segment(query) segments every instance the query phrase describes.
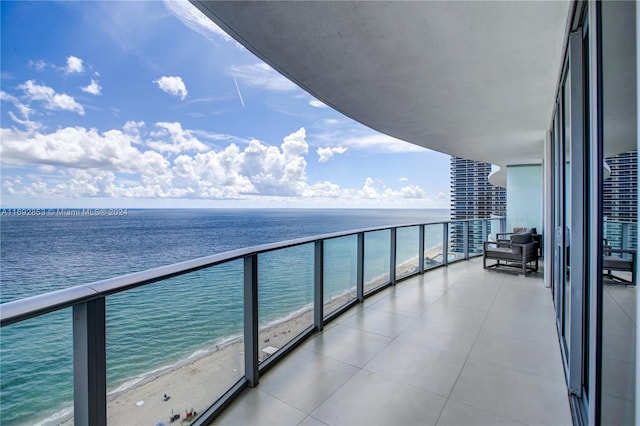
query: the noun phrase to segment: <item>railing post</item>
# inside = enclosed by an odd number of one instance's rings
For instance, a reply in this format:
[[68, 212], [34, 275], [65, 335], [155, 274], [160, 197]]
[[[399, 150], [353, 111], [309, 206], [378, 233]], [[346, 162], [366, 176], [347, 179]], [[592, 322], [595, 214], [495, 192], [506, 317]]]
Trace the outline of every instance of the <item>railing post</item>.
[[356, 287], [357, 299], [360, 304], [364, 301], [364, 232], [357, 233], [357, 258]]
[[621, 226], [621, 249], [629, 249], [629, 240], [630, 242], [629, 236], [630, 224], [628, 223], [622, 223]]
[[469, 260], [469, 242], [470, 244], [469, 231], [470, 227], [469, 225], [469, 221], [465, 221], [464, 223], [463, 221], [463, 242], [464, 258], [465, 260]]
[[448, 229], [449, 223], [443, 223], [443, 233], [442, 248], [443, 264], [444, 266], [448, 265], [448, 239], [449, 231]]
[[424, 261], [425, 253], [424, 247], [425, 241], [425, 225], [423, 224], [419, 226], [419, 232], [418, 245], [419, 243], [418, 252], [418, 272], [422, 275], [424, 272], [424, 267], [425, 259]]
[[259, 383], [258, 362], [258, 254], [253, 254], [244, 258], [244, 338], [245, 360], [245, 376], [250, 387], [254, 387]]
[[324, 319], [324, 292], [323, 288], [324, 280], [324, 240], [315, 241], [314, 248], [314, 323], [315, 329], [322, 332]]
[[488, 241], [489, 229], [488, 231], [489, 225], [489, 220], [491, 219], [484, 219], [482, 222], [482, 240], [481, 244], [483, 244], [484, 241]]
[[100, 298], [73, 306], [73, 351], [74, 385], [74, 423], [82, 425], [107, 425], [106, 396], [106, 338], [105, 297]]
[[390, 228], [390, 283], [394, 286], [396, 283], [396, 255], [397, 233], [397, 228]]

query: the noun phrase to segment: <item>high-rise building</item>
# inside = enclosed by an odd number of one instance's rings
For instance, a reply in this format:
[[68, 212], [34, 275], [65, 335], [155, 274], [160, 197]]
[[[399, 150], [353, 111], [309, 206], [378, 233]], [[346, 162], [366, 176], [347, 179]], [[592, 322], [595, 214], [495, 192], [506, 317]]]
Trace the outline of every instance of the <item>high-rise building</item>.
[[[491, 164], [479, 162], [458, 157], [451, 157], [451, 219], [474, 219], [487, 218], [493, 216], [504, 216], [506, 212], [506, 193], [505, 189], [493, 185], [488, 181], [488, 177], [491, 172]], [[469, 222], [469, 237], [471, 246], [481, 247], [485, 236], [479, 223]], [[462, 249], [464, 241], [463, 227], [458, 224], [452, 228], [452, 241], [451, 252], [457, 252]]]
[[636, 248], [637, 222], [637, 151], [634, 150], [606, 158], [605, 161], [610, 170], [609, 176], [603, 180], [603, 214], [606, 219], [604, 234], [608, 244], [620, 248]]

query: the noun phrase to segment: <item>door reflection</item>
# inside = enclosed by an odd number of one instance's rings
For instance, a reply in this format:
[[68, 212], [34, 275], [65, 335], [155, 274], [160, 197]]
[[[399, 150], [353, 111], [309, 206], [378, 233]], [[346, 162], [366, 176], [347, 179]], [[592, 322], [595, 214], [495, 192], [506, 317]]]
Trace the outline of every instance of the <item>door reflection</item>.
[[603, 149], [606, 164], [611, 172], [604, 179], [602, 191], [603, 201], [603, 266], [607, 267], [602, 276], [602, 334], [601, 425], [635, 425], [634, 409], [635, 405], [636, 295], [635, 275], [627, 267], [637, 247], [637, 152], [635, 147], [637, 139], [636, 87], [635, 2], [602, 2], [603, 126]]

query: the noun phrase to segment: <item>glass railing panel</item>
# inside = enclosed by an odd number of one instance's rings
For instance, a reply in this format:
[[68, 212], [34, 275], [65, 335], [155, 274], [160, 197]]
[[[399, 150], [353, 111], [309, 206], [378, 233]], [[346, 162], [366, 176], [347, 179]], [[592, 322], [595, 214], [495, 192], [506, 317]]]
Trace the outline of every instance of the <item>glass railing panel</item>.
[[323, 300], [325, 317], [348, 303], [356, 298], [357, 260], [357, 235], [353, 235], [344, 237], [324, 240], [324, 293]]
[[629, 222], [604, 221], [604, 227], [603, 231], [605, 242], [613, 248], [624, 249], [637, 249], [637, 223]]
[[305, 244], [284, 249], [258, 254], [258, 298], [259, 360], [263, 361], [314, 323], [313, 303], [314, 299], [314, 244]]
[[443, 265], [443, 249], [442, 245], [443, 237], [443, 224], [434, 224], [432, 225], [425, 225], [424, 238], [424, 265], [425, 269], [429, 269]]
[[73, 362], [72, 309], [68, 308], [53, 313], [47, 314], [2, 328], [0, 343], [0, 393], [1, 423], [8, 425], [31, 425], [39, 423], [58, 424], [73, 416]]
[[390, 230], [383, 230], [364, 233], [364, 290], [365, 294], [370, 291], [387, 284], [390, 282]]
[[108, 391], [107, 416], [109, 424], [168, 424], [178, 414], [180, 421], [192, 419], [209, 407], [244, 375], [243, 318], [243, 261], [235, 261], [176, 277], [107, 297], [107, 387]]
[[396, 278], [402, 278], [414, 274], [418, 272], [419, 226], [412, 226], [410, 227], [406, 227], [398, 228], [396, 232]]
[[608, 221], [604, 222], [603, 236], [605, 240], [605, 243], [613, 248], [622, 248], [623, 224], [620, 222]]
[[448, 235], [448, 262], [451, 262], [459, 260], [464, 259], [464, 222], [452, 222], [449, 224]]
[[497, 234], [501, 232], [501, 226], [500, 228], [501, 219], [497, 218], [493, 218], [495, 219], [490, 219], [488, 222], [488, 236], [487, 240], [490, 241], [497, 241]]
[[483, 228], [483, 220], [468, 221], [469, 237], [468, 236], [469, 247], [469, 255], [473, 256], [482, 254], [483, 248], [483, 243], [485, 239]]

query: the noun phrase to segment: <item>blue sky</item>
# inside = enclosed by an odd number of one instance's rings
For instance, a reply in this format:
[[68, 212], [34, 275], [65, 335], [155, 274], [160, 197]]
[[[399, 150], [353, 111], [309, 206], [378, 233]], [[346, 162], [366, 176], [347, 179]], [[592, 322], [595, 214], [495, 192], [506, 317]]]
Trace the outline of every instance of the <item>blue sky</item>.
[[298, 207], [449, 208], [449, 157], [379, 134], [328, 108], [269, 67], [217, 28], [188, 2], [137, 1], [133, 2], [1, 2], [1, 207]]

